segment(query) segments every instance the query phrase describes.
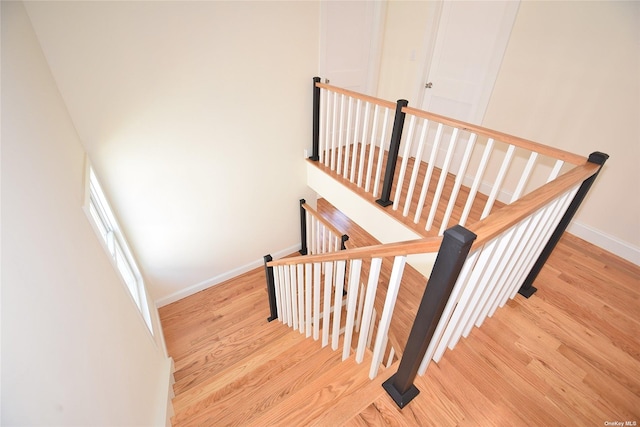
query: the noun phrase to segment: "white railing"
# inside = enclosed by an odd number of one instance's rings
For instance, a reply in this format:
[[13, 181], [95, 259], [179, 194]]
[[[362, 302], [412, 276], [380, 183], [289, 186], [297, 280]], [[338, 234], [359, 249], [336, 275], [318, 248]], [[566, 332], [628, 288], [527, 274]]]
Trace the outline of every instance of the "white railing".
[[379, 154], [388, 151], [396, 104], [335, 87], [321, 84], [320, 106], [320, 141], [319, 162], [376, 197], [379, 195], [382, 178], [384, 157]]
[[306, 242], [307, 254], [319, 254], [337, 251], [345, 249], [345, 243], [348, 239], [348, 236], [339, 230], [330, 222], [315, 210], [303, 200], [300, 206], [305, 211]]
[[[431, 238], [407, 243], [402, 254], [389, 259], [387, 254], [397, 252], [397, 248], [405, 243], [369, 247], [364, 251], [360, 248], [325, 254], [283, 259], [272, 263], [278, 299], [278, 319], [308, 337], [321, 341], [322, 348], [330, 344], [333, 350], [341, 349], [343, 361], [353, 353], [358, 364], [363, 362], [366, 349], [371, 350], [373, 355], [370, 370], [370, 377], [374, 378], [387, 355], [387, 366], [394, 357], [395, 350], [389, 344], [389, 333], [404, 270], [407, 254], [436, 252], [441, 239]], [[381, 271], [386, 270], [390, 272], [388, 281], [381, 279]]]
[[[510, 299], [514, 298], [527, 275], [563, 216], [580, 185], [576, 184], [570, 189], [485, 243], [473, 248], [469, 254], [429, 345], [419, 370], [420, 375], [424, 374], [431, 360], [438, 362], [447, 348], [453, 349], [462, 337], [467, 337], [474, 326], [480, 327], [486, 318], [491, 316]], [[477, 231], [482, 232], [479, 226]]]
[[[394, 103], [318, 83], [320, 90], [320, 116], [319, 153], [320, 163], [370, 194], [374, 199], [380, 196], [383, 166], [392, 161], [397, 171], [391, 175], [393, 191], [390, 195], [394, 209], [430, 235], [441, 235], [450, 225], [474, 223], [485, 218], [497, 208], [513, 202], [548, 182], [548, 176], [552, 179], [585, 162], [584, 157], [509, 135], [405, 106], [400, 111], [403, 116], [403, 135], [394, 142], [391, 137]], [[401, 155], [396, 159], [387, 157], [393, 143], [400, 144], [397, 149]]]

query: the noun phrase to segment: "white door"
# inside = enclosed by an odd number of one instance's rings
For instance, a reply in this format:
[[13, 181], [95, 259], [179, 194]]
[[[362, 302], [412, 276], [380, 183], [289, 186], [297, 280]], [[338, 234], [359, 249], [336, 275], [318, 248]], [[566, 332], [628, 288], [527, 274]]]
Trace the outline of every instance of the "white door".
[[330, 84], [362, 93], [369, 94], [374, 94], [377, 87], [377, 80], [381, 47], [381, 33], [386, 3], [379, 1], [375, 2], [367, 1], [321, 1], [320, 74], [324, 81], [329, 80]]
[[434, 33], [435, 41], [431, 58], [427, 66], [428, 70], [421, 89], [423, 91], [421, 109], [475, 124], [481, 124], [506, 48], [519, 5], [519, 0], [507, 1], [445, 1], [441, 3], [441, 11], [437, 29]]

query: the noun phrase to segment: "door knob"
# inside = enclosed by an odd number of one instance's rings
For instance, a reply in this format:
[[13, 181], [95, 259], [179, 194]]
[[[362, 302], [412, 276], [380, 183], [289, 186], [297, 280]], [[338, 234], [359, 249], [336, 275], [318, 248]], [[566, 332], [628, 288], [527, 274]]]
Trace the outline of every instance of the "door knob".
[[425, 84], [425, 88], [430, 89], [428, 88], [432, 88], [433, 85], [432, 82], [429, 82]]

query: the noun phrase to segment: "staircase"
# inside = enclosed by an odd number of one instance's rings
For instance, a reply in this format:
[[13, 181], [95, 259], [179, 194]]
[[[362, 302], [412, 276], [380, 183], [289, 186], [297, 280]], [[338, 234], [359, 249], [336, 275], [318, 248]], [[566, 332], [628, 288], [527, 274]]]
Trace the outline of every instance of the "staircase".
[[278, 322], [266, 322], [269, 310], [264, 283], [264, 271], [259, 269], [160, 309], [169, 352], [175, 360], [174, 413], [173, 426], [276, 425], [342, 425], [385, 392], [379, 384], [390, 375], [381, 375], [373, 382], [368, 379], [368, 363], [358, 364], [351, 358], [342, 363], [340, 353], [331, 350]]
[[[368, 407], [379, 405], [383, 380], [385, 389], [401, 409], [416, 396], [415, 374], [423, 375], [431, 360], [439, 362], [445, 353], [520, 292], [528, 297], [536, 290], [531, 286], [608, 156], [594, 152], [588, 159], [501, 133], [397, 105], [389, 149], [385, 146], [389, 103], [314, 82], [314, 147], [309, 169], [319, 169], [371, 202], [402, 214], [402, 221], [438, 235], [430, 237], [272, 261], [265, 257], [269, 294], [265, 292], [264, 270], [259, 269], [160, 309], [168, 350], [175, 361], [174, 425], [357, 425]], [[411, 309], [394, 311], [399, 292], [413, 287], [401, 284], [407, 255], [426, 255], [436, 260], [416, 316]], [[400, 332], [411, 330], [400, 361], [379, 376], [388, 344], [401, 346]], [[501, 187], [515, 155], [524, 151], [515, 176], [508, 191]], [[404, 115], [411, 118], [403, 156], [399, 156]], [[414, 127], [422, 127], [415, 157], [410, 156]], [[380, 105], [386, 110], [379, 144], [376, 132]], [[543, 163], [543, 170], [534, 185], [530, 179], [536, 163]], [[361, 102], [365, 102], [361, 141], [357, 142]], [[428, 145], [432, 141], [428, 166], [423, 166], [422, 152]], [[322, 196], [322, 183], [309, 179], [309, 186]], [[478, 164], [471, 161], [476, 146], [483, 155]], [[502, 159], [492, 166], [489, 160], [504, 149]], [[449, 142], [445, 151], [438, 148], [445, 133]], [[369, 120], [369, 102], [376, 104], [373, 120]], [[324, 99], [325, 113], [319, 116], [318, 99]], [[355, 131], [351, 134], [352, 104], [355, 109]], [[304, 245], [306, 219], [300, 218]], [[504, 193], [507, 205], [500, 206], [498, 195]], [[366, 339], [375, 336], [373, 354]], [[432, 140], [430, 134], [431, 122], [438, 124]], [[381, 266], [392, 260], [390, 275]], [[420, 293], [399, 301], [418, 301]], [[340, 310], [347, 289], [346, 313]], [[487, 168], [496, 173], [485, 183]], [[373, 125], [369, 142], [365, 127]], [[388, 167], [383, 181], [381, 173], [385, 161]], [[458, 144], [458, 133], [464, 134], [464, 144]], [[357, 333], [358, 340], [355, 362], [353, 354]], [[385, 299], [379, 319], [375, 313]], [[322, 322], [322, 345], [317, 341]], [[478, 190], [487, 186], [488, 197]], [[447, 229], [451, 221], [461, 223]], [[465, 147], [458, 157], [458, 146]], [[437, 157], [445, 152], [442, 163]]]

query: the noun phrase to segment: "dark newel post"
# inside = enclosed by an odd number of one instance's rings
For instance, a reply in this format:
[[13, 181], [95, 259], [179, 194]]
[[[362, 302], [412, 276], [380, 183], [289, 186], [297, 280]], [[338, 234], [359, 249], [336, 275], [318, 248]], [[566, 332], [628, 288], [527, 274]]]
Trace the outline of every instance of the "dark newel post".
[[341, 250], [345, 250], [346, 248], [346, 242], [349, 238], [349, 236], [345, 234], [341, 236]]
[[302, 206], [306, 203], [305, 199], [300, 199], [300, 218], [301, 240], [301, 250], [298, 252], [302, 255], [307, 255], [308, 251], [307, 245], [306, 214], [306, 209]]
[[267, 285], [267, 291], [269, 300], [270, 310], [270, 316], [267, 320], [270, 322], [278, 318], [278, 314], [277, 309], [275, 291], [275, 282], [274, 278], [273, 267], [267, 266], [267, 263], [272, 261], [272, 255], [264, 255], [264, 261], [265, 269]]
[[383, 387], [401, 409], [405, 406], [420, 392], [413, 383], [414, 380], [436, 328], [473, 242], [477, 236], [460, 225], [456, 225], [444, 232], [443, 240], [415, 319], [397, 372], [393, 376], [383, 383]]
[[590, 188], [600, 172], [609, 155], [599, 152], [595, 152], [590, 154], [588, 161], [600, 165], [600, 167], [596, 173], [584, 181], [578, 190], [567, 210], [537, 260], [518, 292], [522, 295], [528, 298], [535, 293], [537, 289], [532, 285], [544, 265], [580, 206]]
[[312, 148], [312, 155], [308, 158], [313, 161], [319, 161], [319, 141], [320, 119], [320, 88], [315, 85], [321, 81], [320, 77], [313, 77], [313, 119], [312, 121], [313, 125]]
[[385, 207], [390, 205], [393, 203], [390, 199], [391, 192], [395, 171], [400, 145], [405, 117], [405, 113], [402, 112], [402, 108], [408, 106], [408, 101], [402, 99], [397, 101], [396, 109], [393, 128], [390, 144], [382, 191], [380, 199], [376, 200], [377, 203]]

